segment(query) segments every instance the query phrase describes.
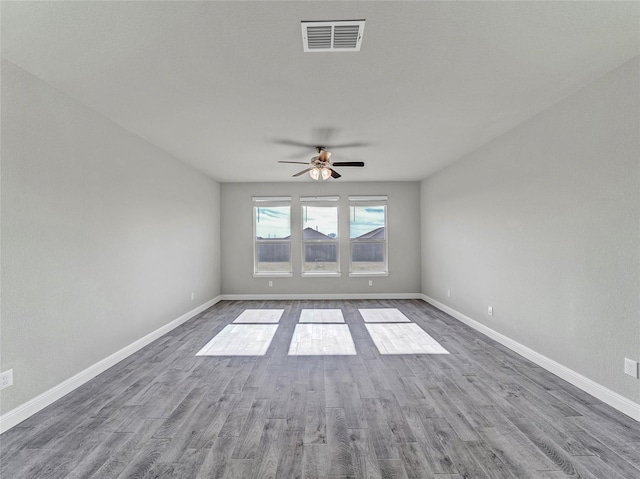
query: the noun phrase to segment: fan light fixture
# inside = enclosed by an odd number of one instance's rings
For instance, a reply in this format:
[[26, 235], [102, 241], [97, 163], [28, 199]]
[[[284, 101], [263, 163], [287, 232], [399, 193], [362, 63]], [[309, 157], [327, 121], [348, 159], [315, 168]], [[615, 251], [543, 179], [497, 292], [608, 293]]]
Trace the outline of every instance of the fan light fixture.
[[[337, 179], [342, 176], [332, 168], [335, 166], [338, 167], [346, 166], [355, 167], [363, 167], [365, 162], [359, 161], [338, 162], [330, 163], [331, 152], [326, 150], [324, 146], [315, 146], [319, 155], [312, 157], [309, 163], [296, 161], [278, 161], [278, 163], [291, 163], [308, 165], [308, 167], [291, 176], [298, 177], [308, 172], [311, 178], [317, 182], [320, 178], [324, 181], [332, 178]], [[284, 144], [298, 146], [300, 145], [307, 146], [307, 145], [286, 140], [279, 141]], [[363, 146], [363, 143], [340, 144], [340, 147], [357, 146]]]
[[325, 167], [315, 167], [310, 170], [309, 169], [309, 174], [312, 179], [317, 181], [321, 178], [324, 182], [324, 180], [328, 180], [331, 176], [331, 171], [329, 168]]

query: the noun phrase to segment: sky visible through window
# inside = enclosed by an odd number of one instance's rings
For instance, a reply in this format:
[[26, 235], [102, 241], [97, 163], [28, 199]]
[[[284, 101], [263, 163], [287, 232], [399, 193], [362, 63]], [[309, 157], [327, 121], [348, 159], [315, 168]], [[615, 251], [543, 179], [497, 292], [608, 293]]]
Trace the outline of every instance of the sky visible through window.
[[256, 208], [256, 236], [265, 239], [281, 239], [289, 237], [291, 233], [290, 226], [290, 206], [274, 206], [272, 207], [260, 207]]
[[385, 206], [350, 206], [350, 238], [355, 238], [381, 227], [385, 226]]
[[[287, 238], [291, 235], [290, 222], [290, 207], [286, 206], [256, 207], [256, 237], [268, 239]], [[385, 225], [385, 206], [350, 206], [350, 237], [355, 238]], [[305, 208], [305, 216], [303, 220], [304, 228], [309, 227], [316, 229], [328, 236], [337, 235], [337, 216], [335, 208], [325, 207], [314, 207], [310, 206]]]
[[324, 234], [332, 238], [337, 238], [338, 228], [337, 207], [333, 206], [329, 207], [303, 206], [303, 229], [311, 228]]

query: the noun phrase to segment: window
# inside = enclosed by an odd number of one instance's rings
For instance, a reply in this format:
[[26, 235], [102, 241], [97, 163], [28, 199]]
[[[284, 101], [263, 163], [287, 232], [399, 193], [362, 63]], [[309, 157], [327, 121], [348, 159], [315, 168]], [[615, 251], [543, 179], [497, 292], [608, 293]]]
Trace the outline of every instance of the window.
[[387, 230], [386, 226], [387, 214], [387, 197], [349, 197], [350, 205], [350, 275], [388, 275], [387, 252]]
[[254, 210], [254, 275], [272, 276], [281, 275], [291, 276], [292, 272], [291, 263], [291, 200], [288, 196], [278, 198], [253, 198]]
[[338, 197], [320, 197], [306, 198], [301, 198], [302, 206], [302, 214], [303, 264], [302, 271], [303, 275], [339, 275], [338, 218]]

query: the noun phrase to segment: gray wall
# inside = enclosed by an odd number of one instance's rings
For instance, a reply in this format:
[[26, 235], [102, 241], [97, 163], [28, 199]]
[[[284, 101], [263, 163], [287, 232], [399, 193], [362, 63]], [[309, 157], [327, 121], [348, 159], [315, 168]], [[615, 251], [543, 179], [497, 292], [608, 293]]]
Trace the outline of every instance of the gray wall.
[[220, 294], [219, 259], [219, 185], [5, 60], [2, 64], [1, 226], [2, 230], [1, 270], [2, 291], [1, 316], [1, 369], [14, 368], [14, 386], [1, 391], [3, 414]]
[[[386, 293], [420, 293], [420, 192], [420, 182], [357, 183], [332, 180], [322, 183], [316, 183], [300, 178], [300, 182], [274, 183], [225, 183], [221, 185], [221, 199], [222, 290], [223, 294], [327, 294]], [[389, 265], [389, 277], [359, 278], [349, 277], [349, 236], [348, 199], [349, 195], [388, 195]], [[292, 250], [293, 278], [253, 278], [253, 249], [252, 196], [292, 196]], [[300, 196], [333, 196], [340, 195], [340, 213], [339, 220], [341, 277], [317, 278], [301, 277], [301, 208], [299, 200]], [[268, 287], [268, 280], [273, 281], [273, 287]], [[368, 286], [369, 279], [373, 279], [373, 286]], [[348, 176], [348, 171], [343, 171], [344, 176]]]
[[[624, 357], [640, 360], [640, 106], [639, 63], [637, 58], [421, 183], [422, 239], [422, 285], [425, 294], [626, 397], [640, 403], [640, 381], [622, 373]], [[487, 305], [494, 306], [494, 317], [487, 315]]]

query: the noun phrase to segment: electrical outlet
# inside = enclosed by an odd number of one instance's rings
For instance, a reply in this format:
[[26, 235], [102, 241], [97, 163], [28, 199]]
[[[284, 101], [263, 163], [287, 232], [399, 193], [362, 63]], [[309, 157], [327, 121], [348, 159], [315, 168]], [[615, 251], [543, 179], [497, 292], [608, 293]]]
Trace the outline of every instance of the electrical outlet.
[[627, 358], [625, 358], [624, 370], [625, 374], [627, 374], [635, 378], [638, 378], [638, 362], [635, 361]]
[[0, 374], [0, 389], [3, 389], [12, 385], [13, 383], [13, 370], [11, 369]]
[[373, 286], [373, 280], [369, 280], [369, 286]]
[[493, 308], [492, 306], [488, 306], [488, 314], [489, 316], [493, 316]]
[[273, 281], [271, 280], [269, 281], [268, 282], [268, 286], [271, 287], [273, 286]]
[[194, 292], [191, 292], [191, 299], [193, 302], [194, 298]]
[[447, 297], [449, 297], [450, 299], [451, 295], [451, 291], [449, 288], [447, 291]]

